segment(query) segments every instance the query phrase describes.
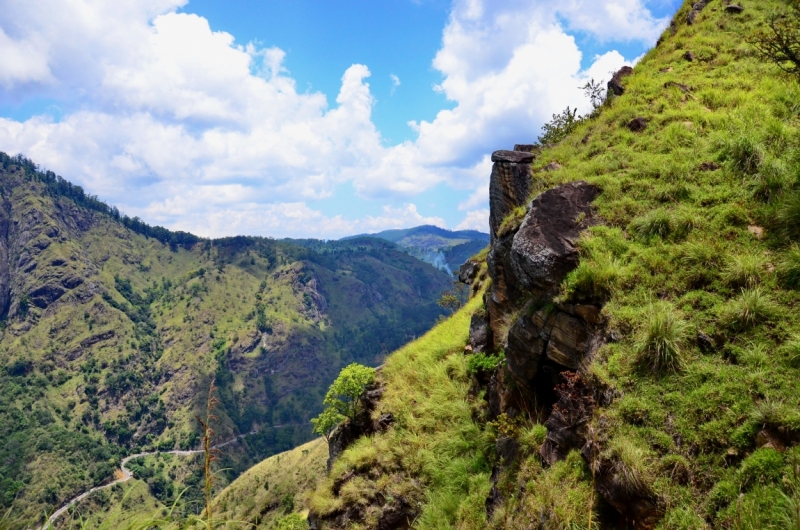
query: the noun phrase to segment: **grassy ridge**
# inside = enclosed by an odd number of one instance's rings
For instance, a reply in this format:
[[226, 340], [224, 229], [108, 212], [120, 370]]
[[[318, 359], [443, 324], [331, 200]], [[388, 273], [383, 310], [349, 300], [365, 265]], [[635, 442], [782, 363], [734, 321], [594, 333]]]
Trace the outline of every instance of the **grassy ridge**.
[[[481, 305], [480, 297], [475, 297], [464, 308], [419, 339], [395, 352], [388, 358], [378, 379], [386, 384], [379, 412], [393, 412], [396, 422], [388, 432], [359, 440], [336, 461], [330, 475], [311, 498], [311, 507], [320, 514], [333, 514], [354, 504], [364, 510], [366, 524], [374, 525], [383, 505], [404, 504], [417, 514], [416, 525], [422, 528], [444, 527], [449, 522], [460, 521], [465, 528], [482, 528], [485, 524], [484, 502], [489, 490], [489, 463], [484, 456], [490, 439], [472, 417], [479, 413], [476, 402], [469, 395], [471, 379], [468, 375], [463, 348], [468, 336], [470, 315]], [[332, 495], [333, 482], [347, 474], [355, 475], [344, 483], [339, 496]]]
[[[656, 495], [662, 529], [797, 527], [800, 502], [797, 442], [800, 438], [800, 323], [798, 282], [800, 230], [800, 86], [758, 55], [746, 39], [786, 3], [779, 0], [747, 3], [742, 14], [727, 13], [721, 3], [711, 2], [690, 27], [685, 22], [692, 3], [687, 1], [675, 16], [677, 34], [666, 31], [659, 46], [649, 52], [625, 81], [625, 95], [613, 98], [564, 141], [544, 149], [532, 169], [534, 195], [561, 183], [584, 179], [602, 189], [595, 205], [604, 224], [588, 231], [581, 242], [581, 265], [563, 283], [561, 301], [608, 297], [603, 313], [614, 340], [601, 349], [587, 368], [588, 377], [611, 388], [619, 398], [593, 416], [590, 431], [626, 482], [621, 487]], [[421, 354], [416, 343], [389, 358], [383, 376], [388, 388], [382, 407], [398, 416], [397, 427], [384, 434], [360, 440], [342, 456], [312, 502], [315, 510], [330, 515], [361, 508], [370, 527], [380, 506], [400, 498], [418, 503], [415, 528], [529, 528], [532, 523], [548, 529], [609, 527], [615, 515], [597, 496], [591, 471], [577, 452], [551, 467], [543, 466], [537, 450], [546, 432], [535, 420], [481, 426], [477, 402], [468, 398], [463, 356], [445, 354], [459, 350], [466, 340], [467, 312], [450, 321], [452, 335], [437, 327], [429, 337], [449, 337], [450, 345]], [[489, 492], [487, 448], [496, 437], [516, 439], [520, 449], [514, 462], [502, 471], [497, 484], [505, 500], [488, 523], [481, 501]], [[647, 121], [644, 131], [634, 132], [626, 125], [639, 116]], [[549, 163], [558, 162], [562, 169], [545, 171]], [[519, 220], [507, 219], [504, 226], [518, 226]], [[332, 490], [348, 477], [337, 496]]]

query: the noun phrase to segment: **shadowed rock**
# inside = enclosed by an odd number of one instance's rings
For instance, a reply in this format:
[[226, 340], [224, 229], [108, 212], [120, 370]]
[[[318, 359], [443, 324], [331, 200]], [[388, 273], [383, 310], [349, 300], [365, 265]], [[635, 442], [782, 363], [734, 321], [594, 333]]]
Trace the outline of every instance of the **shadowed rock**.
[[725, 10], [727, 13], [738, 14], [742, 13], [744, 10], [743, 6], [732, 4], [725, 7]]
[[458, 280], [462, 283], [467, 284], [471, 284], [480, 270], [480, 263], [475, 261], [469, 260], [463, 263], [459, 269], [458, 276]]
[[626, 124], [626, 127], [633, 132], [640, 132], [644, 131], [647, 127], [648, 123], [646, 119], [642, 117], [637, 117]]
[[622, 79], [632, 74], [634, 69], [629, 66], [623, 66], [620, 70], [613, 74], [612, 78], [607, 84], [607, 88], [609, 92], [617, 96], [623, 95], [625, 91], [625, 87], [622, 83]]
[[693, 4], [692, 9], [689, 13], [687, 17], [687, 25], [694, 25], [697, 15], [708, 5], [708, 0], [702, 0]]
[[582, 181], [562, 185], [542, 193], [531, 201], [525, 218], [513, 239], [510, 260], [515, 277], [522, 286], [533, 293], [537, 299], [551, 298], [566, 274], [578, 265], [578, 251], [575, 245], [582, 231], [592, 223], [593, 217], [591, 204], [598, 194], [598, 188]]
[[685, 60], [690, 61], [690, 62], [695, 60], [696, 57], [694, 53], [690, 51], [687, 51], [683, 56]]

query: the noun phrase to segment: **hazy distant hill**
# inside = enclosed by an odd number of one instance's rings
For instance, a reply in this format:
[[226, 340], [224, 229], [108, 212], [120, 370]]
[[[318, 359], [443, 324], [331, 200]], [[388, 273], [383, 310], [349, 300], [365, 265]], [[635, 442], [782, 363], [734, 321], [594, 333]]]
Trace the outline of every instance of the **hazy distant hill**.
[[429, 225], [424, 225], [417, 227], [405, 229], [388, 230], [373, 234], [354, 236], [352, 238], [372, 237], [386, 240], [395, 243], [410, 254], [451, 274], [465, 261], [489, 244], [489, 235], [484, 233], [472, 230], [452, 231]]

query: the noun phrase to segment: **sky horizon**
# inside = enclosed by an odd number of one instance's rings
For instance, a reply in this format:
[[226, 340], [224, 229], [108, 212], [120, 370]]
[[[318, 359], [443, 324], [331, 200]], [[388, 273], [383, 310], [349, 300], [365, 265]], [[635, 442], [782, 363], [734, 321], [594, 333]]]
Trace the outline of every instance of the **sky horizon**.
[[491, 151], [534, 142], [548, 117], [570, 105], [587, 111], [589, 104], [579, 87], [591, 78], [606, 81], [621, 65], [632, 64], [652, 47], [681, 2], [677, 0], [576, 0], [566, 3], [549, 0], [387, 0], [383, 2], [299, 0], [137, 0], [121, 5], [100, 0], [42, 0], [26, 3], [0, 0], [5, 14], [0, 23], [0, 150], [24, 155], [126, 213], [150, 223], [207, 237], [242, 235], [328, 239], [428, 224], [454, 229], [488, 230], [488, 187]]

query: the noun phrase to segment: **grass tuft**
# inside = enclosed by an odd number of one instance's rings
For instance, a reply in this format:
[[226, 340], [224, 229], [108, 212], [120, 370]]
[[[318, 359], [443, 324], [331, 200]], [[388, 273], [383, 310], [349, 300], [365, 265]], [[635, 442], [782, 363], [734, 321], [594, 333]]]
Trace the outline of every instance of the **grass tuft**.
[[662, 303], [650, 308], [645, 321], [639, 332], [639, 337], [635, 344], [638, 365], [652, 372], [661, 374], [681, 371], [684, 365], [684, 351], [687, 335], [688, 327], [684, 319], [670, 304]]
[[781, 280], [782, 284], [789, 288], [796, 289], [800, 289], [800, 245], [795, 244], [779, 258], [777, 271], [779, 279]]
[[748, 329], [756, 325], [770, 320], [778, 315], [778, 309], [771, 297], [760, 288], [742, 289], [741, 294], [730, 302], [721, 315], [721, 322], [728, 328], [740, 330]]
[[779, 238], [786, 243], [800, 241], [800, 192], [795, 192], [786, 197], [777, 208], [774, 217], [774, 223], [775, 231]]
[[760, 284], [762, 275], [766, 268], [766, 260], [762, 254], [742, 254], [733, 256], [730, 258], [723, 269], [722, 274], [724, 281], [733, 287], [739, 288], [754, 287]]

